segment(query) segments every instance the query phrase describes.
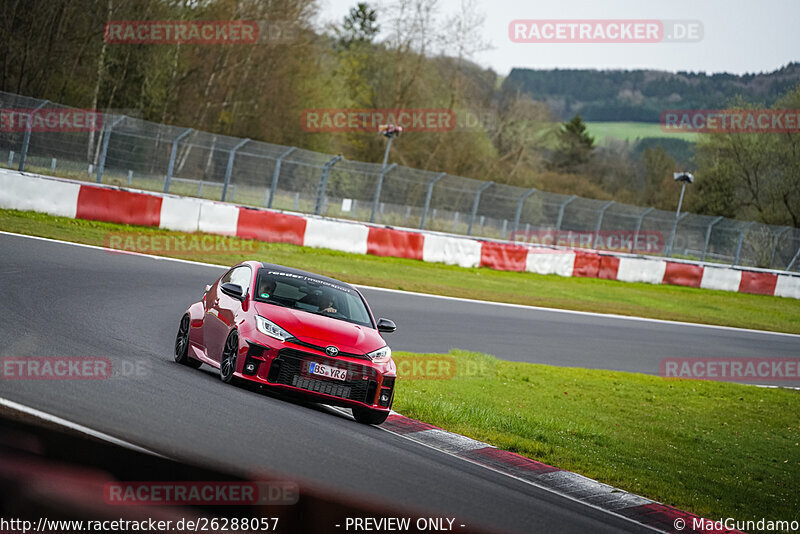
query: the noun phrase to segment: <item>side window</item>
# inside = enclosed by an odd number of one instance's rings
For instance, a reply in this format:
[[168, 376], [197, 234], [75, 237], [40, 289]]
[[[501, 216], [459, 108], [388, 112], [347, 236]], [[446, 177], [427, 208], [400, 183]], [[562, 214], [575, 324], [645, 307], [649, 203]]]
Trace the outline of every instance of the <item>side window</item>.
[[219, 285], [223, 285], [222, 284], [231, 282], [231, 278], [233, 274], [233, 272], [237, 269], [230, 269], [220, 280]]
[[246, 266], [241, 266], [230, 271], [230, 283], [236, 284], [241, 286], [246, 294], [250, 294], [250, 283], [251, 285], [252, 272], [250, 268]]

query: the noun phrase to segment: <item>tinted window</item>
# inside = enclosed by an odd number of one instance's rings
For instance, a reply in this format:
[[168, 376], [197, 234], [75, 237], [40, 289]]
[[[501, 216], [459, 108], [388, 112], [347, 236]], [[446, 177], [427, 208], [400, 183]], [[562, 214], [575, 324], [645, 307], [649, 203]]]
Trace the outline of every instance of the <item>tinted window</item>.
[[354, 290], [346, 286], [314, 277], [295, 274], [268, 268], [259, 269], [254, 299], [260, 301], [313, 313], [369, 327], [373, 327], [368, 310], [360, 295]]

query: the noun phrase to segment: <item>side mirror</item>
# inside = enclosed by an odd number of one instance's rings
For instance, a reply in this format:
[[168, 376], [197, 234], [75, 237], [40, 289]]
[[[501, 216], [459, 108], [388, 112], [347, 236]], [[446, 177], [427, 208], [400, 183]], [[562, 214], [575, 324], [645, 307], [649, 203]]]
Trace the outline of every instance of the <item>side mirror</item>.
[[379, 332], [390, 333], [396, 331], [396, 325], [393, 321], [384, 318], [380, 318], [377, 322], [377, 328]]
[[244, 290], [240, 285], [231, 283], [224, 283], [221, 287], [221, 291], [225, 294], [229, 296], [243, 301], [245, 299]]

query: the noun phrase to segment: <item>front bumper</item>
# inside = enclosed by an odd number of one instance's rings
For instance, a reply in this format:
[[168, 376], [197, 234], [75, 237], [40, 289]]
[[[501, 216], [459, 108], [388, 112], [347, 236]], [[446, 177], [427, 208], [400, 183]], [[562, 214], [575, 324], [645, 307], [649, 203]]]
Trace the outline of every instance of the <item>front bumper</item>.
[[[247, 339], [247, 355], [237, 370], [237, 376], [257, 383], [298, 394], [326, 404], [348, 407], [365, 407], [376, 410], [389, 411], [393, 400], [395, 378], [394, 373], [386, 373], [392, 367], [352, 358], [333, 358], [311, 351], [300, 345], [294, 346], [289, 342], [283, 343], [278, 347], [272, 347]], [[347, 370], [347, 379], [343, 381], [308, 374], [308, 365], [311, 361]]]

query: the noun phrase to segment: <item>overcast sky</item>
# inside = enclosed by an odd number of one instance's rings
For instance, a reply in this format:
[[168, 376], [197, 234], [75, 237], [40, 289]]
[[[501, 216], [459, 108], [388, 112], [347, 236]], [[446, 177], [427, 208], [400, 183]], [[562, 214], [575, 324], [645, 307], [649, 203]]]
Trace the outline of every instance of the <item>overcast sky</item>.
[[[800, 0], [547, 0], [475, 0], [485, 19], [483, 35], [493, 48], [472, 58], [478, 63], [505, 75], [514, 67], [536, 68], [653, 69], [673, 71], [692, 71], [744, 73], [772, 71], [792, 61], [800, 61]], [[521, 44], [511, 42], [508, 35], [509, 22], [516, 19], [628, 19], [699, 20], [704, 28], [702, 41], [689, 43], [625, 44]], [[320, 22], [339, 21], [358, 0], [321, 0]], [[440, 11], [444, 16], [458, 13], [462, 0], [439, 0]], [[379, 0], [370, 3], [378, 9], [379, 23], [381, 6], [390, 2]]]

